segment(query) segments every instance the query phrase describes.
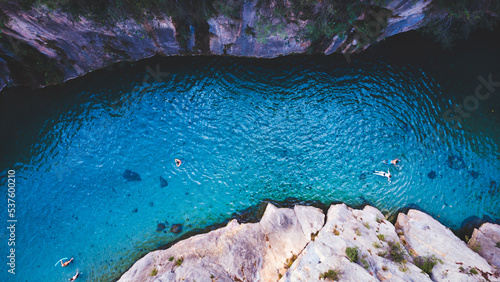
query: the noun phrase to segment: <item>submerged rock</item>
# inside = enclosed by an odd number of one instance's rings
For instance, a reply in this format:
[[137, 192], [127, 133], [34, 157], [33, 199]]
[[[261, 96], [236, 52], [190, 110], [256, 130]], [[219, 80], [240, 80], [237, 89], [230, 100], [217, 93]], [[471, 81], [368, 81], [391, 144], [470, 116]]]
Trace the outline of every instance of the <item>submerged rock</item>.
[[181, 224], [173, 224], [170, 229], [171, 232], [175, 234], [177, 234], [181, 232], [182, 232], [183, 225]]
[[160, 176], [160, 182], [161, 188], [167, 187], [168, 185], [167, 179], [166, 181], [163, 177]]
[[488, 191], [490, 195], [494, 195], [498, 193], [499, 189], [499, 188], [496, 181], [490, 181], [490, 186], [489, 191]]
[[128, 169], [127, 168], [123, 174], [124, 179], [126, 179], [128, 181], [140, 181], [141, 179], [140, 175], [137, 173]]
[[[498, 255], [494, 254], [485, 259], [470, 249], [448, 229], [425, 213], [415, 210], [409, 210], [407, 215], [400, 212], [395, 228], [375, 207], [367, 206], [360, 210], [350, 208], [343, 204], [333, 205], [329, 208], [326, 224], [324, 212], [314, 207], [296, 206], [292, 208], [278, 208], [269, 203], [259, 223], [239, 224], [237, 220], [231, 220], [225, 227], [181, 241], [167, 249], [152, 252], [138, 260], [118, 281], [211, 281], [206, 277], [215, 277], [219, 281], [324, 281], [319, 277], [331, 270], [339, 272], [343, 281], [479, 281], [483, 279], [490, 281], [500, 281], [493, 267], [485, 260], [497, 259]], [[413, 261], [427, 261], [429, 258], [437, 263], [431, 267], [425, 266], [426, 270], [431, 272], [430, 277], [419, 268]], [[182, 265], [178, 266], [172, 258], [182, 258]], [[490, 246], [497, 237], [487, 236], [492, 238], [486, 246]], [[351, 259], [354, 250], [358, 259]]]
[[435, 179], [436, 177], [436, 172], [434, 171], [430, 171], [432, 172], [429, 172], [427, 176], [431, 179]]
[[475, 171], [469, 171], [468, 173], [474, 178], [472, 179], [477, 179], [479, 177], [479, 173]]
[[361, 173], [359, 177], [360, 180], [365, 180], [367, 177], [366, 173]]
[[159, 223], [157, 226], [156, 231], [160, 232], [164, 230], [165, 228], [166, 230], [166, 225], [163, 223]]
[[454, 156], [449, 156], [448, 161], [448, 166], [453, 169], [458, 170], [466, 168], [466, 166], [465, 162], [462, 157], [457, 155], [452, 155]]

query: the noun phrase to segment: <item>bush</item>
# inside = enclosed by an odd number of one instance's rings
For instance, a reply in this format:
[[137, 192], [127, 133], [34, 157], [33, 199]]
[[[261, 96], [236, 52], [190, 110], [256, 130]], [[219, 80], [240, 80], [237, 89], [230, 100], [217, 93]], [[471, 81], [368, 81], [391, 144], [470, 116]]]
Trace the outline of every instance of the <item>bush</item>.
[[434, 256], [429, 256], [425, 257], [419, 256], [420, 257], [416, 257], [414, 261], [415, 265], [421, 269], [422, 271], [423, 272], [428, 274], [429, 276], [432, 272], [432, 270], [435, 265], [437, 265], [438, 261], [438, 259]]
[[473, 31], [479, 28], [486, 28], [490, 29], [494, 27], [499, 19], [500, 11], [500, 2], [497, 0], [481, 0], [477, 1], [459, 0], [433, 0], [426, 12], [426, 24], [422, 31], [433, 36], [437, 41], [441, 43], [443, 47], [449, 47], [453, 46], [454, 41], [458, 39], [465, 39]]
[[358, 255], [358, 248], [356, 247], [347, 247], [346, 250], [346, 254], [350, 261], [351, 262], [357, 262], [359, 258]]
[[476, 268], [472, 268], [471, 267], [470, 272], [472, 275], [477, 275], [478, 273], [477, 269]]
[[168, 257], [170, 258], [167, 260], [172, 261], [175, 259], [172, 255], [172, 257]]
[[176, 266], [180, 266], [183, 262], [183, 258], [182, 257], [178, 259], [177, 259], [175, 263]]
[[157, 275], [158, 271], [156, 268], [153, 268], [150, 274], [150, 276], [154, 277], [155, 276]]
[[385, 241], [385, 235], [381, 234], [378, 234], [377, 237], [379, 240], [384, 241]]
[[389, 250], [389, 256], [393, 261], [397, 263], [401, 263], [405, 261], [405, 252], [399, 243], [399, 242], [390, 241], [388, 242]]
[[477, 253], [478, 252], [482, 249], [481, 245], [480, 243], [476, 243], [476, 244], [470, 247], [470, 249]]
[[335, 281], [339, 280], [341, 277], [341, 272], [338, 270], [334, 270], [330, 269], [330, 270], [324, 273], [319, 276], [320, 279], [329, 279]]

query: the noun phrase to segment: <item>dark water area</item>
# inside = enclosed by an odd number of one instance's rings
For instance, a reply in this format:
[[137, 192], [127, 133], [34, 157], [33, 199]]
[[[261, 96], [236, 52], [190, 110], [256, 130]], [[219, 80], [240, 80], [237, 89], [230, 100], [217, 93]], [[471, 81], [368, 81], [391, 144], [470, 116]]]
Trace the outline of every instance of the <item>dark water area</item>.
[[[357, 55], [348, 64], [342, 55], [320, 56], [296, 55], [269, 60], [225, 57], [186, 57], [154, 58], [130, 64], [119, 64], [58, 86], [35, 90], [18, 88], [4, 91], [0, 97], [0, 185], [6, 188], [8, 170], [16, 170], [16, 215], [19, 220], [17, 229], [18, 281], [32, 281], [33, 276], [42, 281], [58, 281], [70, 278], [78, 267], [84, 281], [108, 281], [116, 279], [137, 259], [148, 252], [233, 217], [251, 221], [260, 213], [258, 204], [267, 199], [278, 202], [293, 198], [295, 202], [320, 205], [341, 202], [354, 206], [370, 203], [389, 215], [406, 206], [419, 207], [447, 226], [457, 229], [467, 217], [500, 219], [500, 152], [500, 89], [494, 82], [500, 81], [500, 32], [477, 32], [451, 50], [444, 50], [414, 31], [388, 39]], [[61, 270], [53, 264], [63, 257], [75, 257], [75, 264]], [[375, 171], [390, 171], [392, 179], [374, 175]], [[401, 160], [398, 166], [386, 165], [383, 161], [397, 158]], [[175, 224], [183, 225], [180, 233], [169, 232]], [[480, 85], [480, 99], [474, 94]], [[180, 159], [183, 163], [178, 167], [174, 159]], [[461, 104], [461, 113], [454, 109]], [[1, 252], [8, 252], [4, 243]], [[162, 72], [154, 78], [157, 68]], [[6, 211], [1, 219], [7, 221]]]

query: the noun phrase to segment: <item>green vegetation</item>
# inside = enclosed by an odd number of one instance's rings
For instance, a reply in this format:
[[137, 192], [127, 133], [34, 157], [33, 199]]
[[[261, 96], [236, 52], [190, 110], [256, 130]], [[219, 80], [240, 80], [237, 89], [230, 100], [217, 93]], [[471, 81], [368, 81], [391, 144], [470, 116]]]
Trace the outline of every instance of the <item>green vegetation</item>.
[[385, 271], [389, 270], [388, 269], [388, 267], [384, 265], [383, 267], [382, 265], [382, 270]]
[[499, 248], [500, 248], [500, 241], [498, 242], [496, 242], [496, 247]]
[[338, 270], [333, 270], [331, 269], [326, 272], [320, 275], [319, 278], [320, 279], [329, 279], [334, 281], [338, 281], [341, 277], [341, 272]]
[[378, 252], [377, 255], [381, 257], [386, 257], [387, 256], [387, 252], [385, 251], [381, 252]]
[[470, 272], [472, 275], [477, 275], [478, 273], [477, 269], [476, 268], [472, 268], [471, 267]]
[[153, 268], [150, 274], [150, 276], [154, 277], [155, 276], [157, 275], [158, 271], [156, 268]]
[[192, 20], [201, 19], [205, 20], [216, 15], [222, 14], [231, 17], [238, 18], [243, 2], [242, 0], [209, 0], [205, 1], [189, 0], [179, 1], [175, 0], [86, 0], [18, 0], [12, 2], [18, 2], [22, 8], [29, 9], [38, 3], [44, 4], [51, 9], [60, 9], [76, 16], [87, 16], [99, 20], [106, 21], [109, 16], [131, 16], [136, 19], [146, 18], [161, 11], [167, 12], [169, 16], [183, 18], [189, 18]]
[[474, 245], [470, 247], [470, 249], [477, 253], [478, 252], [482, 249], [480, 248], [482, 248], [480, 243], [478, 243], [474, 244]]
[[361, 231], [357, 228], [355, 229], [354, 230], [357, 236], [362, 236]]
[[362, 259], [360, 260], [364, 268], [367, 269], [369, 268], [369, 265], [366, 259]]
[[297, 255], [293, 254], [291, 258], [287, 259], [285, 263], [285, 269], [289, 269], [293, 263], [297, 258]]
[[385, 235], [381, 234], [378, 234], [377, 237], [379, 240], [384, 241], [385, 241]]
[[347, 247], [346, 250], [346, 254], [350, 261], [351, 262], [357, 262], [359, 258], [358, 255], [358, 248], [356, 247]]
[[370, 226], [368, 222], [367, 222], [363, 224], [365, 225], [364, 226], [368, 229], [370, 229]]
[[390, 241], [388, 242], [389, 250], [389, 256], [393, 261], [397, 263], [401, 263], [405, 261], [405, 252], [399, 243], [399, 242]]
[[182, 258], [178, 258], [175, 263], [176, 266], [180, 266], [183, 262], [183, 258], [181, 257]]
[[381, 245], [377, 242], [373, 242], [372, 246], [373, 244], [373, 248], [374, 247], [378, 249], [379, 248], [381, 248]]
[[430, 256], [424, 257], [419, 256], [418, 258], [417, 256], [414, 260], [415, 265], [421, 269], [422, 271], [423, 272], [428, 274], [429, 276], [431, 273], [433, 268], [440, 260], [435, 257], [436, 256]]
[[[245, 35], [256, 37], [258, 42], [265, 42], [269, 36], [277, 35], [289, 40], [311, 40], [313, 48], [324, 48], [335, 35], [344, 38], [350, 33], [356, 38], [360, 47], [377, 40], [391, 16], [391, 11], [381, 7], [389, 0], [360, 0], [356, 1], [344, 0], [256, 0], [257, 19], [254, 27], [245, 26]], [[208, 34], [207, 19], [221, 15], [236, 19], [240, 19], [244, 0], [136, 0], [12, 0], [8, 2], [17, 2], [22, 9], [29, 9], [37, 4], [44, 4], [51, 9], [60, 9], [74, 15], [77, 20], [82, 16], [92, 18], [95, 22], [104, 23], [119, 19], [131, 17], [139, 21], [150, 18], [163, 12], [173, 18], [181, 45], [185, 45], [190, 36], [190, 26], [194, 26], [196, 30], [201, 30]], [[457, 0], [433, 0], [426, 10], [426, 23], [422, 30], [434, 37], [446, 47], [451, 46], [456, 39], [465, 38], [473, 31], [479, 28], [494, 28], [500, 17], [500, 0], [483, 0], [479, 1]], [[295, 38], [287, 38], [285, 28], [288, 23], [300, 24], [304, 21], [308, 21]], [[0, 28], [5, 25], [5, 21], [0, 14]], [[377, 222], [380, 223], [384, 220], [377, 218]], [[203, 40], [196, 36], [196, 41]], [[0, 0], [1, 3], [8, 0]]]
[[380, 224], [381, 223], [383, 222], [383, 219], [378, 217], [376, 218], [376, 222]]
[[490, 29], [494, 27], [499, 19], [500, 11], [500, 0], [494, 0], [471, 1], [465, 0], [433, 0], [430, 7], [426, 11], [426, 25], [423, 30], [427, 33], [434, 36], [444, 47], [452, 47], [455, 40], [467, 38], [471, 32], [479, 28], [485, 28]]
[[172, 255], [172, 257], [168, 257], [170, 258], [167, 260], [172, 261], [175, 259]]
[[311, 0], [294, 0], [290, 1], [282, 0], [258, 0], [257, 5], [258, 12], [257, 34], [259, 38], [266, 38], [270, 35], [279, 35], [283, 27], [280, 23], [298, 23], [302, 21], [310, 20], [301, 31], [298, 39], [305, 39], [320, 43], [326, 38], [333, 38], [336, 34], [341, 37], [345, 36], [345, 32], [357, 27], [357, 20], [362, 14], [369, 15], [372, 9], [374, 4], [381, 5], [387, 2], [387, 0], [370, 1], [366, 0], [353, 1], [347, 0], [325, 0], [321, 1]]

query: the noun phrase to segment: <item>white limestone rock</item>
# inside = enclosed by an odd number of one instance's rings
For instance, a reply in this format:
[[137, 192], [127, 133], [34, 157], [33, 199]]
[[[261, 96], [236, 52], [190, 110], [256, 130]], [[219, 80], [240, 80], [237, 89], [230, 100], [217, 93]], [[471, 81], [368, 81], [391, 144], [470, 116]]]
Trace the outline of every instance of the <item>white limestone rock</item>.
[[478, 254], [484, 258], [492, 265], [497, 267], [497, 271], [500, 270], [500, 225], [490, 223], [486, 223], [481, 225], [479, 229], [474, 229], [471, 239], [468, 243], [468, 246], [477, 250]]
[[[414, 265], [409, 262], [404, 263], [397, 263], [388, 258], [377, 255], [387, 251], [389, 240], [400, 244], [394, 226], [390, 223], [384, 220], [384, 216], [375, 208], [367, 206], [362, 210], [352, 209], [343, 204], [331, 206], [328, 212], [326, 224], [321, 230], [315, 240], [308, 244], [305, 249], [288, 271], [283, 278], [284, 281], [319, 281], [320, 275], [331, 269], [341, 272], [342, 281], [376, 281], [380, 280], [399, 281], [430, 281], [429, 277]], [[358, 261], [351, 263], [345, 252], [348, 247], [358, 248]], [[411, 259], [402, 246], [401, 251], [406, 252], [406, 258]], [[379, 239], [377, 235], [384, 235], [383, 241]]]
[[[279, 273], [284, 274], [286, 260], [300, 253], [311, 238], [311, 233], [316, 233], [324, 224], [324, 215], [321, 210], [313, 207], [298, 207], [294, 209], [279, 209], [269, 203], [263, 217], [259, 223], [247, 224], [240, 224], [235, 220], [231, 221], [226, 227], [204, 234], [195, 236], [180, 242], [166, 250], [152, 252], [141, 259], [128, 271], [118, 281], [210, 281], [212, 277], [220, 281], [270, 281], [277, 280]], [[181, 266], [175, 264], [179, 257], [183, 259]], [[157, 270], [156, 275], [151, 276], [153, 269]], [[169, 261], [170, 257], [174, 257], [173, 261]]]
[[[417, 256], [434, 256], [442, 262], [437, 264], [432, 270], [431, 277], [433, 281], [483, 281], [485, 275], [492, 281], [500, 281], [493, 276], [494, 270], [485, 259], [467, 247], [465, 243], [455, 236], [452, 232], [430, 216], [422, 212], [415, 210], [410, 210], [407, 215], [403, 214], [399, 214], [395, 227], [402, 231], [401, 239], [405, 241], [408, 248]], [[471, 272], [472, 268], [476, 269], [477, 273]]]

